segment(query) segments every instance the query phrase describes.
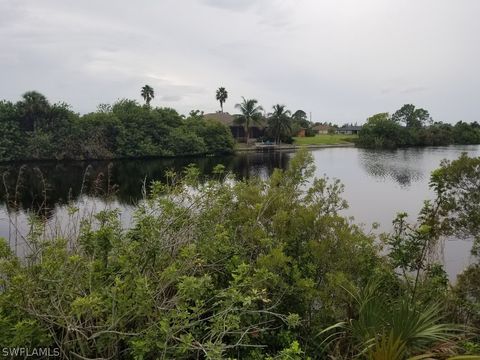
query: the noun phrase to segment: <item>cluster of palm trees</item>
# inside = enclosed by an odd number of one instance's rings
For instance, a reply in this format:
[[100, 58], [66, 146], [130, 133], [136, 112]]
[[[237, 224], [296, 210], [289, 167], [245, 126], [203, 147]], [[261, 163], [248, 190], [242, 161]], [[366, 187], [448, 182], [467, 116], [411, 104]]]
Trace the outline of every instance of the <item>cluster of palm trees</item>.
[[306, 114], [303, 110], [297, 110], [292, 114], [290, 110], [287, 109], [285, 105], [277, 104], [272, 107], [272, 112], [264, 115], [262, 106], [258, 105], [258, 101], [255, 99], [246, 99], [242, 96], [242, 102], [234, 106], [240, 110], [240, 114], [236, 116], [236, 122], [245, 126], [246, 141], [248, 144], [249, 138], [249, 129], [254, 124], [258, 124], [262, 122], [266, 122], [268, 129], [276, 144], [280, 143], [283, 137], [292, 136], [293, 128], [295, 123], [301, 127], [306, 125], [308, 122]]
[[[277, 144], [281, 142], [282, 137], [291, 135], [293, 123], [296, 122], [300, 124], [302, 123], [308, 122], [306, 113], [302, 110], [297, 110], [293, 115], [289, 109], [288, 111], [285, 105], [277, 104], [272, 107], [272, 112], [266, 115], [262, 106], [259, 105], [257, 99], [247, 99], [242, 96], [242, 102], [235, 105], [235, 108], [240, 110], [240, 114], [236, 115], [235, 121], [245, 127], [245, 134], [247, 144], [249, 139], [249, 131], [252, 126], [266, 121], [271, 135]], [[220, 104], [222, 114], [223, 112], [223, 105], [226, 101], [228, 97], [228, 91], [223, 87], [219, 87], [216, 92], [216, 98]]]
[[[240, 114], [235, 116], [235, 123], [244, 125], [245, 131], [246, 142], [249, 143], [249, 135], [250, 129], [253, 125], [257, 125], [263, 123], [267, 123], [270, 134], [274, 139], [277, 144], [281, 142], [282, 137], [291, 135], [293, 122], [296, 122], [300, 124], [308, 122], [306, 114], [303, 110], [298, 110], [293, 114], [287, 109], [285, 105], [277, 104], [273, 106], [271, 113], [265, 114], [263, 107], [259, 105], [257, 99], [247, 99], [242, 96], [242, 102], [235, 105], [235, 108], [240, 110]], [[154, 90], [151, 86], [146, 85], [141, 88], [141, 95], [144, 99], [148, 107], [152, 99], [155, 97]], [[219, 87], [216, 92], [216, 100], [220, 102], [221, 113], [223, 113], [223, 106], [228, 98], [228, 91], [223, 87]]]

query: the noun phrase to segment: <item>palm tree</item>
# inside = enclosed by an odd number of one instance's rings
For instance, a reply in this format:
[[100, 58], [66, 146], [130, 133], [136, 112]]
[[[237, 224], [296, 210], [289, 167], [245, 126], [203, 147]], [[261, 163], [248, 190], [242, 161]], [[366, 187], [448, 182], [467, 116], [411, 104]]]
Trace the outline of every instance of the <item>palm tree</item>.
[[444, 322], [439, 304], [412, 304], [409, 296], [403, 295], [395, 299], [388, 299], [378, 281], [373, 280], [362, 289], [358, 291], [347, 291], [352, 297], [357, 308], [357, 316], [345, 322], [338, 323], [322, 331], [320, 335], [325, 335], [333, 330], [337, 332], [324, 339], [322, 345], [326, 344], [327, 348], [334, 343], [350, 344], [343, 350], [350, 352], [349, 356], [354, 357], [366, 354], [368, 359], [377, 360], [404, 360], [408, 355], [430, 353], [429, 356], [419, 355], [418, 359], [424, 359], [433, 357], [432, 353], [440, 343], [449, 344], [462, 332], [462, 327]]
[[274, 136], [276, 144], [280, 143], [280, 136], [288, 134], [291, 130], [291, 122], [290, 111], [286, 110], [286, 106], [278, 104], [273, 106], [273, 112], [269, 116], [268, 123], [269, 121], [269, 127]]
[[48, 118], [48, 113], [50, 109], [50, 105], [46, 97], [42, 94], [38, 92], [34, 91], [30, 91], [22, 94], [22, 100], [18, 102], [18, 107], [21, 113], [21, 119], [22, 127], [27, 131], [35, 131], [40, 123]]
[[220, 101], [221, 111], [223, 114], [223, 105], [228, 97], [228, 93], [226, 89], [223, 87], [221, 87], [217, 89], [216, 94], [216, 100]]
[[257, 107], [258, 101], [255, 99], [246, 99], [242, 96], [242, 102], [234, 106], [239, 109], [240, 109], [241, 113], [236, 119], [236, 122], [244, 125], [245, 128], [246, 140], [247, 145], [249, 141], [249, 129], [252, 123], [258, 123], [262, 118], [262, 114], [263, 108], [258, 105]]
[[154, 98], [154, 90], [151, 86], [147, 85], [146, 85], [142, 87], [141, 91], [141, 95], [144, 99], [146, 101], [146, 105], [148, 106], [150, 105], [150, 101]]

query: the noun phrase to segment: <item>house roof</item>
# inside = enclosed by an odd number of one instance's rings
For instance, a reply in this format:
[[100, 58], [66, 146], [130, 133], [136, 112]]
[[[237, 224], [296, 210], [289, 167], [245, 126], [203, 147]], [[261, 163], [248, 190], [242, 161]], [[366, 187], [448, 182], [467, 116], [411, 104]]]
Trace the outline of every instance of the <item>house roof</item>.
[[338, 129], [340, 131], [360, 131], [362, 128], [362, 126], [345, 126]]
[[217, 112], [215, 113], [204, 114], [204, 118], [218, 121], [227, 126], [230, 126], [235, 125], [234, 122], [234, 116], [227, 113], [226, 113]]
[[312, 129], [317, 131], [326, 130], [330, 129], [330, 126], [321, 124], [318, 124], [314, 126], [313, 125]]
[[[218, 121], [227, 126], [243, 126], [235, 122], [235, 120], [238, 115], [232, 115], [228, 113], [224, 112], [225, 113], [217, 112], [216, 113], [212, 113], [204, 114], [204, 118]], [[262, 128], [266, 126], [266, 122], [263, 118], [258, 125], [254, 123], [250, 126], [254, 127], [257, 126], [257, 127]]]

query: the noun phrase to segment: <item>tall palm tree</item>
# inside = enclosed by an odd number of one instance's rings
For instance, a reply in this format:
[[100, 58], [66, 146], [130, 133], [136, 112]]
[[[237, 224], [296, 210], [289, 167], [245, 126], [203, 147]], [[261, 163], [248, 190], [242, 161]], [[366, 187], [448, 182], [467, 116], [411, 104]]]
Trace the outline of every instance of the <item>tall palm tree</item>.
[[247, 145], [249, 141], [249, 129], [252, 123], [258, 123], [262, 118], [262, 114], [263, 108], [258, 105], [258, 101], [255, 99], [246, 99], [242, 96], [242, 102], [234, 106], [241, 111], [241, 114], [236, 118], [236, 122], [243, 124], [245, 128], [246, 139]]
[[223, 105], [227, 99], [228, 98], [228, 94], [227, 90], [223, 87], [221, 87], [217, 89], [216, 94], [216, 100], [220, 101], [221, 111], [223, 114]]
[[27, 131], [35, 131], [40, 123], [41, 123], [47, 119], [50, 108], [50, 105], [46, 97], [42, 94], [38, 92], [34, 91], [30, 91], [22, 94], [22, 100], [18, 102], [18, 107], [21, 113], [21, 119], [22, 127]]
[[142, 87], [141, 91], [141, 95], [144, 99], [146, 101], [146, 105], [148, 106], [150, 105], [150, 101], [154, 98], [154, 90], [151, 86], [147, 85], [146, 85]]
[[273, 112], [269, 115], [268, 124], [269, 122], [269, 127], [272, 132], [275, 138], [275, 142], [278, 144], [282, 135], [286, 135], [291, 132], [291, 122], [290, 111], [286, 110], [286, 106], [278, 104], [273, 106]]

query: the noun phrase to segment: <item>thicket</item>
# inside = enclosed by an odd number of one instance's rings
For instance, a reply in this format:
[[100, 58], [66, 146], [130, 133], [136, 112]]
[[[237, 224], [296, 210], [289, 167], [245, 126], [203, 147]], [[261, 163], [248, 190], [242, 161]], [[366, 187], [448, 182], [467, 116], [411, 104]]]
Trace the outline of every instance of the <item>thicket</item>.
[[44, 96], [36, 92], [28, 92], [16, 103], [0, 100], [0, 161], [31, 160], [100, 159], [194, 155], [230, 153], [233, 151], [233, 140], [230, 130], [220, 123], [204, 119], [200, 116], [192, 116], [185, 118], [172, 109], [166, 108], [153, 108], [147, 105], [140, 105], [132, 100], [121, 100], [112, 105], [100, 105], [97, 111], [82, 116], [72, 111], [66, 103], [50, 104]]
[[[313, 179], [313, 161], [309, 152], [301, 151], [290, 161], [288, 170], [277, 170], [267, 179], [235, 180], [218, 165], [211, 180], [200, 181], [198, 169], [190, 165], [183, 173], [167, 172], [165, 181], [152, 183], [148, 195], [137, 207], [132, 226], [128, 229], [122, 227], [117, 210], [107, 210], [97, 213], [93, 220], [84, 219], [76, 236], [62, 232], [52, 238], [45, 238], [41, 219], [32, 219], [32, 229], [27, 239], [32, 252], [23, 259], [14, 255], [6, 242], [0, 242], [0, 341], [3, 346], [58, 346], [64, 358], [189, 359], [341, 359], [362, 358], [384, 360], [406, 359], [414, 356], [443, 359], [459, 354], [472, 354], [479, 351], [480, 296], [478, 263], [471, 266], [451, 289], [442, 266], [431, 256], [442, 237], [451, 235], [479, 237], [480, 160], [463, 157], [453, 162], [444, 162], [430, 179], [436, 199], [425, 203], [416, 224], [408, 224], [404, 213], [395, 218], [395, 230], [380, 239], [357, 226], [340, 213], [347, 205], [341, 196], [343, 185], [325, 178]], [[79, 209], [72, 206], [69, 212], [74, 219]]]
[[426, 110], [418, 108], [412, 105], [405, 105], [391, 116], [387, 113], [379, 113], [367, 119], [367, 122], [359, 133], [359, 137], [357, 141], [358, 146], [370, 148], [392, 148], [414, 146], [442, 146], [454, 144], [460, 144], [464, 145], [473, 144], [480, 144], [480, 124], [476, 122], [470, 123], [460, 121], [453, 125], [448, 123], [434, 122]]

